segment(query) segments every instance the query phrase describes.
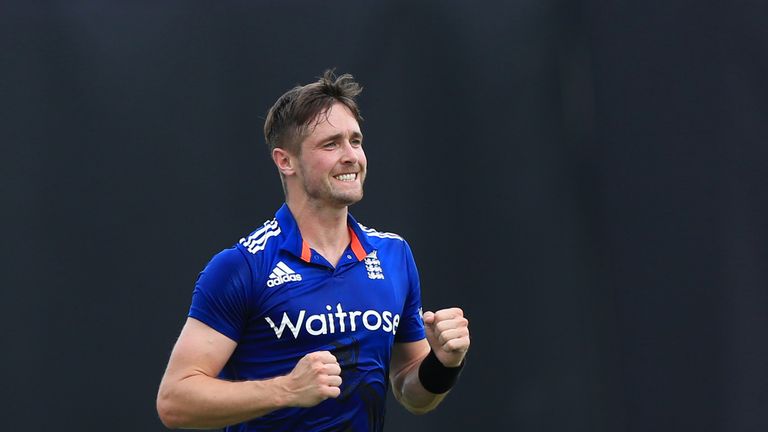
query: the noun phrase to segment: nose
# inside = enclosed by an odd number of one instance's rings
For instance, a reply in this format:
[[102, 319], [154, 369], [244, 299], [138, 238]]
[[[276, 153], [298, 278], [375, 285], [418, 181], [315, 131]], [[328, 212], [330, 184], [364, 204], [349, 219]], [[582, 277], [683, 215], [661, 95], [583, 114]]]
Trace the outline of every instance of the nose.
[[342, 151], [342, 155], [341, 162], [347, 164], [356, 164], [359, 159], [358, 152], [357, 148], [353, 147], [349, 140], [344, 140]]

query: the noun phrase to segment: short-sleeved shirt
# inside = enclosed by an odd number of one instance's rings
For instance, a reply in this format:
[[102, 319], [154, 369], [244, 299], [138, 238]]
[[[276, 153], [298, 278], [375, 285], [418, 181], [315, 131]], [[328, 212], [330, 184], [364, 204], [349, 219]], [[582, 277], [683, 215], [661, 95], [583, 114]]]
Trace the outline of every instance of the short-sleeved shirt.
[[322, 350], [332, 351], [342, 368], [341, 395], [309, 408], [284, 408], [242, 424], [226, 427], [228, 431], [380, 431], [383, 427], [390, 357], [393, 343], [418, 341], [425, 337], [421, 313], [419, 277], [410, 248], [400, 236], [367, 228], [348, 215], [348, 225], [351, 241], [335, 267], [303, 241], [296, 222], [287, 205], [283, 205], [274, 217], [234, 246], [215, 255], [198, 277], [193, 294], [189, 316], [202, 322], [236, 342], [236, 348], [220, 374], [220, 378], [234, 381], [265, 379], [288, 374], [305, 354]]

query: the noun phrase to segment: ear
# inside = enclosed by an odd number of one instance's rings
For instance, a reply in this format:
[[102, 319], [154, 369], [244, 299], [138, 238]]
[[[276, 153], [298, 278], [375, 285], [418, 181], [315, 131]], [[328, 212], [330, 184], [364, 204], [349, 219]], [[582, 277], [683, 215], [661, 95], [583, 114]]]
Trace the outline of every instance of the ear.
[[284, 149], [280, 148], [274, 148], [272, 151], [272, 158], [274, 162], [281, 174], [285, 176], [292, 176], [295, 172], [295, 164], [296, 162], [294, 157], [291, 153]]

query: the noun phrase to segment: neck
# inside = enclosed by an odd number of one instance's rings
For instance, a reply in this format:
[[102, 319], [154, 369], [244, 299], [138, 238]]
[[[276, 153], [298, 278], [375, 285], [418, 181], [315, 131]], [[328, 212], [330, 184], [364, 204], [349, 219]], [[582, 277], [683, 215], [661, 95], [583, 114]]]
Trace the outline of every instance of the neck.
[[339, 208], [332, 208], [314, 205], [311, 201], [304, 201], [298, 202], [287, 198], [286, 202], [298, 225], [302, 237], [307, 244], [326, 258], [334, 267], [350, 241], [347, 223], [348, 208], [346, 206]]

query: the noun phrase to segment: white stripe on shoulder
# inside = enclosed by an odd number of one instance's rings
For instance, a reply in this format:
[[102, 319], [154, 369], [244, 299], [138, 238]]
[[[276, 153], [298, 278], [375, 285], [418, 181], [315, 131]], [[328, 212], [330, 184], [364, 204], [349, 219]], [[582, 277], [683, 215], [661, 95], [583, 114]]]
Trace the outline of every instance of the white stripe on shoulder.
[[369, 228], [359, 223], [358, 222], [359, 227], [369, 236], [374, 237], [392, 239], [396, 239], [404, 242], [404, 239], [398, 235], [393, 233], [376, 231], [375, 229]]
[[266, 248], [267, 240], [280, 234], [281, 232], [279, 225], [276, 219], [272, 219], [265, 222], [262, 227], [252, 233], [251, 235], [246, 238], [242, 238], [239, 243], [243, 245], [250, 253], [254, 254]]
[[266, 220], [262, 226], [262, 227], [252, 233], [247, 239], [245, 238], [241, 239], [241, 242], [246, 241], [250, 241], [255, 239], [259, 237], [267, 231], [272, 230], [278, 226], [277, 219]]

